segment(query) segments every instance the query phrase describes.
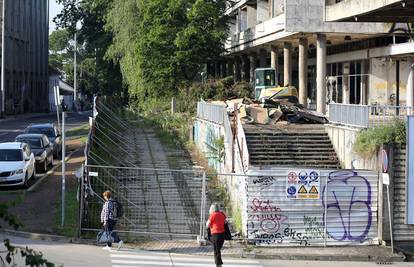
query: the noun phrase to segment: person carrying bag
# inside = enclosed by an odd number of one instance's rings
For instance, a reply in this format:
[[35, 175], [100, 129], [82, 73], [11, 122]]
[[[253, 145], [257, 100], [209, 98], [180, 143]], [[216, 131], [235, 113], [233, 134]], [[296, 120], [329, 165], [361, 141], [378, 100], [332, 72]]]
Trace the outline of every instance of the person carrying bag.
[[[208, 239], [213, 243], [214, 253], [214, 258], [216, 267], [222, 267], [223, 262], [221, 255], [221, 250], [223, 246], [225, 240], [231, 240], [231, 234], [228, 226], [226, 222], [226, 215], [220, 211], [218, 204], [212, 204], [209, 211], [210, 215], [208, 220], [206, 224], [211, 237]], [[227, 232], [226, 230], [227, 227]]]
[[103, 224], [104, 230], [101, 235], [99, 232], [97, 239], [98, 243], [104, 243], [105, 239], [107, 244], [103, 249], [106, 250], [111, 250], [112, 243], [118, 243], [118, 250], [123, 246], [123, 242], [114, 230], [118, 218], [122, 216], [122, 209], [119, 203], [111, 198], [112, 195], [110, 191], [106, 191], [102, 194], [105, 201], [101, 213], [101, 223]]

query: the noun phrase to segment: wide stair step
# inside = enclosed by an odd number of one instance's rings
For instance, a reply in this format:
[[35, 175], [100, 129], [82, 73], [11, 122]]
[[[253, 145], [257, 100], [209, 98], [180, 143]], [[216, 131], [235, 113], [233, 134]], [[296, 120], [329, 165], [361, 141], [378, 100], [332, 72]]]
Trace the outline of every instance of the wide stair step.
[[317, 131], [313, 130], [309, 131], [305, 128], [294, 131], [273, 132], [271, 131], [260, 131], [249, 129], [245, 129], [246, 141], [248, 147], [250, 158], [250, 164], [253, 166], [263, 166], [302, 167], [328, 169], [337, 169], [341, 167], [335, 151], [327, 133], [322, 130]]

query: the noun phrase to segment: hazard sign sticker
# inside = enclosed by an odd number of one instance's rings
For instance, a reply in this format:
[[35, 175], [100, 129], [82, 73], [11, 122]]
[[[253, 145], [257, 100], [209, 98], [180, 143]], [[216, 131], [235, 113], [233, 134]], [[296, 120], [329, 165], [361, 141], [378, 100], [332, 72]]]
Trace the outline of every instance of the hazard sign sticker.
[[314, 170], [292, 170], [287, 172], [286, 187], [286, 194], [287, 198], [292, 199], [320, 199], [320, 171]]

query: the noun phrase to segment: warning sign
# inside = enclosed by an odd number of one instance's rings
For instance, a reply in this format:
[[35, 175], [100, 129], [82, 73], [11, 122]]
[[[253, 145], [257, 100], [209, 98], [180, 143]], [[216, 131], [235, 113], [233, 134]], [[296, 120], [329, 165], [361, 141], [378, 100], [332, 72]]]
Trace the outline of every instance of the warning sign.
[[320, 172], [316, 170], [293, 170], [287, 172], [286, 189], [286, 194], [287, 198], [294, 199], [320, 199]]
[[302, 185], [299, 190], [298, 193], [299, 194], [307, 194], [308, 193], [304, 185]]

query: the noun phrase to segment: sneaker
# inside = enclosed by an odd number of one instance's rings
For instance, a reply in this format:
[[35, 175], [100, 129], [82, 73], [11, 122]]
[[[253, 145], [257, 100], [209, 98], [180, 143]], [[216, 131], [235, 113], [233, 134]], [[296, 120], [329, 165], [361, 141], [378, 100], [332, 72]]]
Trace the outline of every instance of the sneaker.
[[110, 251], [111, 250], [111, 246], [110, 248], [108, 245], [102, 248], [104, 250]]
[[121, 241], [123, 240], [119, 241], [118, 246], [118, 250], [120, 250], [123, 245], [123, 241]]

